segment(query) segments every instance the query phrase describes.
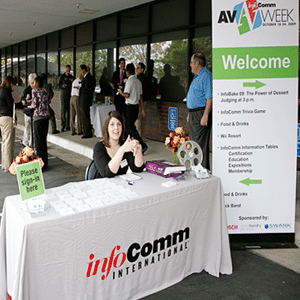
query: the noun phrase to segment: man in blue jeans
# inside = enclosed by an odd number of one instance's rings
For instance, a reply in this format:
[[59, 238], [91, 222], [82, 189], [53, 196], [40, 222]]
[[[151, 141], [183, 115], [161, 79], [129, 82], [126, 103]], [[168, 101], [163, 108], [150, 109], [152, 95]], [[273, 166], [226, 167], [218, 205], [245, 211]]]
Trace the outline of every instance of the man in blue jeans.
[[188, 92], [187, 97], [187, 102], [188, 114], [187, 118], [188, 126], [190, 130], [191, 138], [200, 145], [203, 153], [203, 157], [202, 166], [209, 170], [210, 169], [209, 156], [209, 148], [210, 134], [212, 123], [211, 111], [212, 109], [212, 73], [207, 70], [205, 57], [201, 53], [197, 53], [192, 56], [190, 63], [191, 69], [195, 75]]

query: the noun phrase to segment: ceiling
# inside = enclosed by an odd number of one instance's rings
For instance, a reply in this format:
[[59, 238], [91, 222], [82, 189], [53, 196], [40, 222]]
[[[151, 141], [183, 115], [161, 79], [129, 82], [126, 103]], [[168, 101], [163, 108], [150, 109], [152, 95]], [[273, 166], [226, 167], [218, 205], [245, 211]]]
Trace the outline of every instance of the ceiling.
[[81, 23], [103, 16], [125, 9], [153, 1], [154, 0], [77, 0], [78, 2], [70, 0], [1, 0], [0, 5], [0, 18], [1, 22], [0, 37], [0, 48], [39, 36], [51, 32], [77, 24]]

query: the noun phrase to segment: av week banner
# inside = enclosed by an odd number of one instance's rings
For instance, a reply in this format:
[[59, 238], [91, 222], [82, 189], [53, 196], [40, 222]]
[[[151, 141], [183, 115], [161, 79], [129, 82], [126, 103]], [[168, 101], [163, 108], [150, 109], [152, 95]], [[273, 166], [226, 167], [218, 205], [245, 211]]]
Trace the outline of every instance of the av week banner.
[[272, 233], [295, 233], [296, 166], [297, 134], [298, 64], [299, 0], [288, 0], [261, 2], [254, 0], [241, 1], [235, 0], [212, 0], [213, 42], [213, 174], [222, 178], [227, 213], [229, 234]]

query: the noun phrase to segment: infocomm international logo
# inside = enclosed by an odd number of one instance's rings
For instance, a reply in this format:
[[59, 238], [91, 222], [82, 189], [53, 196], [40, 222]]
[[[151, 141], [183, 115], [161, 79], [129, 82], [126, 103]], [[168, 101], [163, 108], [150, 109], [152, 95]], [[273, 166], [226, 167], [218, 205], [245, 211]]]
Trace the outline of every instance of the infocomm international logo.
[[233, 10], [236, 12], [235, 16], [235, 20], [238, 26], [238, 30], [240, 35], [244, 34], [252, 30], [254, 30], [262, 26], [262, 19], [258, 4], [256, 0], [247, 0], [236, 5]]

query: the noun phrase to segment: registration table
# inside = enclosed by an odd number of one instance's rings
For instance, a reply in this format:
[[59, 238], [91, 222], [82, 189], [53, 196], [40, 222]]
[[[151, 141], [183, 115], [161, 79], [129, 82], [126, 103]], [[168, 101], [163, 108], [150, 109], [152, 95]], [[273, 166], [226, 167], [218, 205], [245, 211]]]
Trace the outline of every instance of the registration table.
[[113, 105], [100, 104], [102, 105], [93, 104], [90, 108], [90, 112], [91, 122], [95, 131], [94, 134], [94, 135], [98, 137], [102, 137], [102, 128], [106, 115], [111, 111], [115, 110], [115, 106], [112, 104]]
[[190, 274], [204, 270], [214, 276], [232, 273], [232, 267], [222, 186], [219, 178], [213, 176], [203, 180], [192, 179], [179, 182], [172, 188], [163, 187], [162, 183], [170, 180], [143, 171], [140, 180], [129, 186], [126, 181], [119, 177], [111, 179], [100, 179], [67, 184], [63, 186], [46, 190], [45, 198], [47, 202], [47, 211], [35, 215], [28, 212], [19, 195], [10, 196], [5, 199], [0, 234], [0, 300], [6, 300], [7, 293], [12, 300], [53, 299], [75, 300], [116, 299], [137, 299], [171, 286]]

